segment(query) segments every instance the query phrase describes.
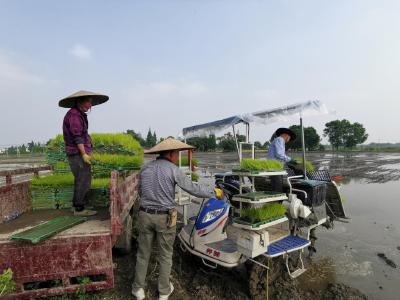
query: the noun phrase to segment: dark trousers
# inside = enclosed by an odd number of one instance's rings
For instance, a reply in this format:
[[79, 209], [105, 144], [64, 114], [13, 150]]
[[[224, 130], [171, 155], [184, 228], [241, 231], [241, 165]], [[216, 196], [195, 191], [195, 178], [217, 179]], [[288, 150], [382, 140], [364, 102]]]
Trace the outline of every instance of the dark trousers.
[[85, 163], [80, 155], [75, 155], [71, 156], [68, 156], [69, 165], [72, 172], [74, 176], [74, 184], [73, 207], [84, 207], [86, 203], [86, 195], [89, 191], [91, 186], [91, 166]]

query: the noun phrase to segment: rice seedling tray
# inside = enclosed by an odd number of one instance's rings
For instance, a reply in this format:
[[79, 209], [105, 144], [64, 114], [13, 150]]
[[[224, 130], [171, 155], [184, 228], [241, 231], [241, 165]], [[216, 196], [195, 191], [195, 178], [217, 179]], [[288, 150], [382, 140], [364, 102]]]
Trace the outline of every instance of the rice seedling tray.
[[251, 230], [259, 230], [267, 228], [284, 222], [288, 221], [288, 218], [285, 216], [280, 216], [282, 217], [278, 217], [263, 221], [251, 223], [248, 221], [240, 217], [234, 218], [233, 222], [233, 226], [244, 229]]
[[255, 170], [243, 169], [240, 168], [236, 169], [232, 169], [232, 175], [244, 176], [257, 177], [274, 176], [283, 175], [287, 175], [287, 172], [284, 170]]
[[255, 192], [240, 194], [233, 196], [232, 200], [235, 201], [250, 203], [264, 203], [278, 201], [284, 200], [288, 199], [286, 194], [284, 193], [275, 192], [269, 191], [261, 191], [259, 192]]
[[30, 242], [36, 244], [50, 237], [71, 227], [86, 221], [86, 218], [77, 216], [61, 216], [27, 230], [21, 232], [11, 236], [11, 240], [20, 241]]
[[40, 190], [32, 190], [31, 192], [32, 202], [32, 206], [34, 210], [39, 209], [44, 209], [53, 208], [57, 209], [68, 208], [72, 206], [73, 191], [73, 187], [67, 187], [63, 188], [52, 188]]

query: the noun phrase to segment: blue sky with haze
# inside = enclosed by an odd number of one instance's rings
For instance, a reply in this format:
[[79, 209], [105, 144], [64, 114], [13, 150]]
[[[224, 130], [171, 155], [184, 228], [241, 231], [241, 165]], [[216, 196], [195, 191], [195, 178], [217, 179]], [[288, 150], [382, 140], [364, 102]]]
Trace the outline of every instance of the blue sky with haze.
[[[62, 118], [66, 111], [57, 106], [58, 100], [81, 89], [106, 93], [111, 97], [109, 102], [93, 109], [89, 116], [91, 132], [118, 132], [133, 129], [145, 135], [150, 126], [159, 136], [178, 135], [183, 127], [219, 119], [236, 114], [257, 111], [312, 99], [320, 99], [337, 114], [305, 119], [305, 126], [315, 126], [321, 135], [325, 123], [331, 120], [344, 118], [364, 124], [370, 136], [367, 142], [399, 142], [400, 138], [393, 130], [398, 122], [400, 86], [398, 82], [400, 73], [400, 2], [394, 1], [65, 1], [0, 1], [0, 145], [25, 143], [31, 140], [45, 141], [61, 131]], [[295, 121], [255, 127], [252, 131], [253, 139], [263, 141], [268, 139], [277, 126], [294, 125]]]

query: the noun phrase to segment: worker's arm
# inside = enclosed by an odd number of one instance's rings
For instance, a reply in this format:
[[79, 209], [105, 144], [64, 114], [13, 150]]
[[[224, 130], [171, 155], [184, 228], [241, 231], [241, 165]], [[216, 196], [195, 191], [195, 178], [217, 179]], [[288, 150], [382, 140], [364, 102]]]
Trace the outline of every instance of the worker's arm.
[[77, 144], [77, 147], [84, 162], [90, 165], [91, 163], [91, 156], [86, 153], [85, 149], [83, 144]]
[[77, 149], [78, 147], [79, 153], [83, 156], [85, 154], [86, 154], [84, 146], [84, 144], [77, 144]]
[[191, 181], [189, 177], [178, 168], [174, 168], [174, 175], [176, 184], [185, 191], [192, 195], [197, 197], [200, 198], [211, 198], [215, 196], [214, 193], [210, 192], [210, 188], [207, 187]]
[[288, 162], [292, 160], [291, 157], [287, 156], [285, 153], [285, 142], [283, 138], [277, 138], [273, 146], [275, 146], [275, 153], [276, 159], [286, 162]]
[[72, 115], [70, 119], [70, 131], [73, 137], [73, 140], [77, 147], [81, 156], [85, 163], [90, 164], [91, 156], [86, 153], [84, 145], [84, 125], [80, 117]]

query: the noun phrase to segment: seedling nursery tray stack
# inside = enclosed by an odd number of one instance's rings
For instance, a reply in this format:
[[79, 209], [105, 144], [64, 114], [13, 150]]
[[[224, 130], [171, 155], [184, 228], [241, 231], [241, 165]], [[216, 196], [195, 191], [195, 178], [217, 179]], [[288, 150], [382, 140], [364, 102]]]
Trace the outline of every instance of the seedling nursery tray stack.
[[[89, 205], [97, 207], [105, 207], [109, 206], [109, 195], [110, 175], [112, 170], [125, 171], [130, 171], [139, 169], [143, 162], [143, 150], [138, 142], [131, 136], [127, 134], [91, 134], [93, 146], [92, 161], [92, 177], [91, 188], [87, 196]], [[32, 179], [31, 190], [33, 210], [54, 208], [57, 209], [70, 208], [72, 204], [74, 185], [74, 178], [69, 167], [68, 161], [65, 151], [64, 143], [62, 135], [58, 135], [48, 143], [46, 151], [46, 159], [48, 164], [52, 167], [54, 173], [50, 176]]]
[[[233, 170], [233, 175], [239, 176], [241, 185], [240, 188], [241, 193], [232, 197], [232, 201], [236, 201], [240, 203], [239, 216], [233, 219], [233, 226], [237, 228], [241, 229], [241, 238], [238, 247], [247, 256], [255, 257], [260, 251], [260, 247], [254, 241], [257, 235], [263, 236], [263, 240], [266, 252], [269, 244], [276, 242], [286, 237], [290, 234], [289, 227], [289, 221], [285, 214], [287, 208], [280, 203], [289, 197], [284, 193], [273, 191], [255, 191], [254, 186], [254, 177], [266, 177], [287, 175], [282, 166], [273, 165], [274, 169], [268, 168], [264, 169], [246, 168], [246, 164], [253, 166], [259, 161], [255, 160], [244, 160], [240, 169]], [[250, 188], [251, 191], [247, 193], [243, 192], [244, 188]], [[261, 161], [261, 164], [269, 164], [269, 161]], [[246, 182], [245, 177], [249, 179], [250, 183]], [[242, 243], [247, 239], [250, 243]]]

